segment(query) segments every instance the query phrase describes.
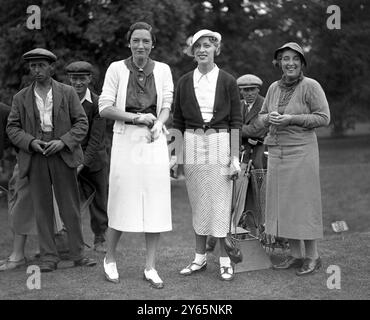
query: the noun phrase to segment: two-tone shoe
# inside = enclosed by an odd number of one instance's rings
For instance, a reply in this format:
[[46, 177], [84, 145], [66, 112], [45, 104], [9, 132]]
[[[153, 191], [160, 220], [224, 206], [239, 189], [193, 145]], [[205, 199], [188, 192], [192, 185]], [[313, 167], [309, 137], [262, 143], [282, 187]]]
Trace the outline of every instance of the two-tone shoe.
[[202, 264], [199, 264], [194, 261], [190, 264], [184, 268], [180, 271], [180, 274], [183, 275], [187, 276], [193, 274], [193, 273], [202, 271], [206, 270], [207, 265], [207, 261], [205, 259]]
[[162, 289], [164, 286], [162, 279], [159, 276], [156, 270], [152, 268], [153, 269], [147, 270], [145, 268], [143, 278], [150, 283], [151, 287], [155, 288], [156, 289]]

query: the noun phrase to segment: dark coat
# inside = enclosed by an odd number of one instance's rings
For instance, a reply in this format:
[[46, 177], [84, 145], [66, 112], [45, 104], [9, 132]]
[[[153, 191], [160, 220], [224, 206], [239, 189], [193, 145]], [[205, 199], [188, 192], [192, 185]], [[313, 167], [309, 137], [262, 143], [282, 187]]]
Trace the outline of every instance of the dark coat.
[[[72, 168], [76, 167], [83, 162], [83, 154], [81, 144], [88, 131], [88, 121], [85, 112], [75, 91], [72, 87], [53, 80], [52, 81], [53, 105], [53, 138], [62, 140], [66, 146], [60, 152], [60, 156], [67, 165]], [[12, 143], [19, 148], [18, 160], [20, 171], [20, 178], [27, 176], [29, 172], [31, 161], [33, 151], [29, 147], [33, 139], [41, 139], [42, 133], [40, 126], [39, 113], [35, 102], [34, 91], [34, 83], [23, 89], [14, 96], [7, 126], [7, 133]]]
[[[241, 106], [243, 119], [242, 134], [242, 148], [244, 152], [243, 162], [247, 162], [252, 158], [253, 166], [257, 169], [267, 168], [267, 160], [264, 155], [265, 147], [263, 143], [264, 138], [268, 132], [268, 128], [264, 127], [257, 121], [259, 112], [261, 110], [264, 99], [262, 96], [258, 95], [249, 113], [248, 111], [246, 103], [242, 100]], [[249, 138], [253, 140], [258, 140], [258, 145], [253, 145], [248, 143]], [[251, 149], [253, 149], [251, 154], [250, 155]]]
[[90, 171], [99, 171], [108, 164], [108, 156], [106, 150], [105, 142], [106, 138], [106, 119], [99, 116], [98, 100], [99, 98], [95, 93], [91, 92], [91, 97], [92, 103], [86, 100], [82, 104], [88, 119], [89, 124], [89, 128], [88, 133], [82, 142], [82, 148], [84, 152], [84, 160], [83, 162], [84, 166], [88, 167]]
[[258, 95], [249, 113], [248, 113], [246, 104], [242, 100], [242, 111], [243, 121], [242, 132], [243, 144], [249, 138], [255, 139], [257, 138], [263, 140], [266, 135], [269, 129], [260, 125], [258, 126], [256, 122], [258, 115], [259, 111], [261, 110], [264, 99], [262, 96]]
[[1, 125], [0, 132], [0, 159], [2, 159], [5, 148], [6, 149], [11, 145], [8, 137], [6, 133], [6, 131], [7, 119], [11, 108], [7, 105], [0, 103], [0, 127]]
[[[235, 78], [226, 72], [220, 69], [217, 81], [214, 106], [213, 116], [208, 127], [216, 129], [240, 129], [242, 122], [240, 106], [239, 92]], [[193, 129], [202, 128], [206, 129], [195, 94], [193, 80], [193, 70], [180, 78], [177, 87], [175, 97], [175, 106], [173, 118], [173, 127], [182, 131], [186, 129]]]

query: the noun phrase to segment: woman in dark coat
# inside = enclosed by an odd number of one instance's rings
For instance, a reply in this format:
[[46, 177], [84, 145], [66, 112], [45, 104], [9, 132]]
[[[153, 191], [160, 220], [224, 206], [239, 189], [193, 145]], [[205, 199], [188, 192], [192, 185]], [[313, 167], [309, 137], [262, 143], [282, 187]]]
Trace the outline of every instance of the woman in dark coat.
[[[206, 239], [209, 234], [220, 239], [220, 276], [222, 280], [232, 280], [234, 275], [232, 266], [224, 248], [224, 240], [228, 231], [231, 212], [232, 181], [229, 176], [240, 171], [238, 154], [239, 148], [239, 130], [242, 124], [242, 120], [238, 88], [235, 79], [229, 74], [218, 68], [214, 61], [214, 57], [220, 53], [221, 34], [207, 30], [200, 30], [193, 36], [191, 45], [188, 49], [188, 54], [194, 57], [197, 64], [197, 68], [183, 76], [178, 83], [175, 97], [174, 128], [184, 133], [184, 169], [188, 194], [192, 210], [196, 244], [194, 260], [179, 273], [183, 275], [189, 275], [206, 268]], [[229, 152], [232, 146], [236, 153]], [[236, 138], [231, 140], [230, 136]]]

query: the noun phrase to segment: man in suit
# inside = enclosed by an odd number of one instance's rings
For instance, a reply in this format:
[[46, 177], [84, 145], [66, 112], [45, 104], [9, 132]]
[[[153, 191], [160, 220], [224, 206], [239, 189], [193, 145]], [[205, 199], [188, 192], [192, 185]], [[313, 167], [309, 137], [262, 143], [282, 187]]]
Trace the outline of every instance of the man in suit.
[[250, 158], [252, 159], [254, 168], [259, 169], [266, 168], [267, 164], [264, 155], [265, 148], [263, 144], [264, 137], [266, 136], [268, 129], [264, 127], [260, 127], [255, 124], [258, 117], [258, 114], [261, 109], [264, 99], [259, 93], [261, 87], [263, 82], [260, 78], [252, 74], [247, 74], [237, 78], [237, 83], [242, 97], [241, 104], [243, 120], [242, 133], [242, 150], [244, 153], [244, 157], [243, 162], [248, 162]]
[[108, 226], [107, 207], [108, 185], [108, 157], [105, 144], [106, 134], [106, 119], [99, 116], [98, 100], [99, 96], [92, 92], [88, 87], [92, 79], [93, 68], [91, 64], [85, 61], [76, 61], [69, 64], [66, 68], [71, 85], [76, 91], [87, 116], [89, 124], [89, 129], [88, 133], [81, 144], [84, 155], [84, 162], [78, 166], [77, 171], [82, 179], [89, 181], [95, 190], [95, 195], [89, 207], [91, 221], [90, 219], [91, 228], [94, 234], [94, 250], [100, 252], [105, 252], [105, 232]]
[[52, 79], [52, 75], [57, 57], [51, 52], [40, 47], [23, 54], [23, 59], [27, 61], [34, 81], [31, 85], [23, 89], [14, 96], [7, 126], [7, 133], [12, 143], [19, 148], [18, 162], [19, 166], [19, 178], [28, 177], [36, 220], [40, 249], [40, 272], [48, 272], [56, 270], [59, 258], [54, 237], [54, 225], [53, 190], [60, 211], [60, 215], [68, 232], [68, 240], [70, 251], [70, 259], [74, 261], [75, 266], [94, 266], [97, 262], [84, 255], [84, 244], [81, 226], [79, 194], [76, 169], [83, 160], [83, 153], [80, 145], [88, 131], [88, 123], [86, 115], [76, 93], [72, 87], [63, 84]]
[[[267, 169], [267, 159], [264, 154], [265, 148], [263, 142], [269, 128], [262, 127], [257, 125], [256, 122], [263, 103], [264, 99], [259, 93], [261, 87], [263, 83], [260, 78], [252, 74], [245, 74], [237, 79], [237, 83], [242, 97], [241, 104], [243, 120], [242, 133], [242, 144], [241, 149], [243, 156], [242, 162], [247, 163], [252, 159], [253, 168], [258, 169]], [[248, 214], [243, 215], [241, 222], [240, 222], [243, 227], [255, 233], [257, 232], [257, 228], [261, 228], [264, 222], [257, 207], [254, 191], [253, 189], [254, 185], [250, 182], [247, 189], [245, 210]]]

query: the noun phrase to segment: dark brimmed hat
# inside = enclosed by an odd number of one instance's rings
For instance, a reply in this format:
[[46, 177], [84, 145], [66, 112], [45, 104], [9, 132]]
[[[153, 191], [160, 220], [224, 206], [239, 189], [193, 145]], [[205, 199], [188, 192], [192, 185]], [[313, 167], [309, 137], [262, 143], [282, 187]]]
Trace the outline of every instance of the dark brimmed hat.
[[252, 74], [245, 74], [237, 79], [237, 84], [239, 88], [257, 87], [259, 88], [262, 86], [263, 82], [260, 78]]
[[41, 48], [36, 48], [32, 50], [27, 52], [22, 56], [24, 60], [28, 61], [33, 60], [40, 59], [44, 59], [48, 60], [52, 62], [55, 62], [57, 59], [56, 55], [51, 52], [51, 51]]
[[285, 49], [290, 49], [297, 52], [300, 55], [304, 65], [307, 66], [307, 63], [305, 59], [303, 50], [301, 46], [294, 42], [288, 42], [279, 48], [275, 50], [273, 63], [274, 63], [275, 66], [277, 63], [279, 53], [283, 51]]
[[89, 62], [85, 61], [75, 61], [66, 66], [66, 71], [68, 74], [85, 75], [89, 75], [93, 73], [93, 67]]

